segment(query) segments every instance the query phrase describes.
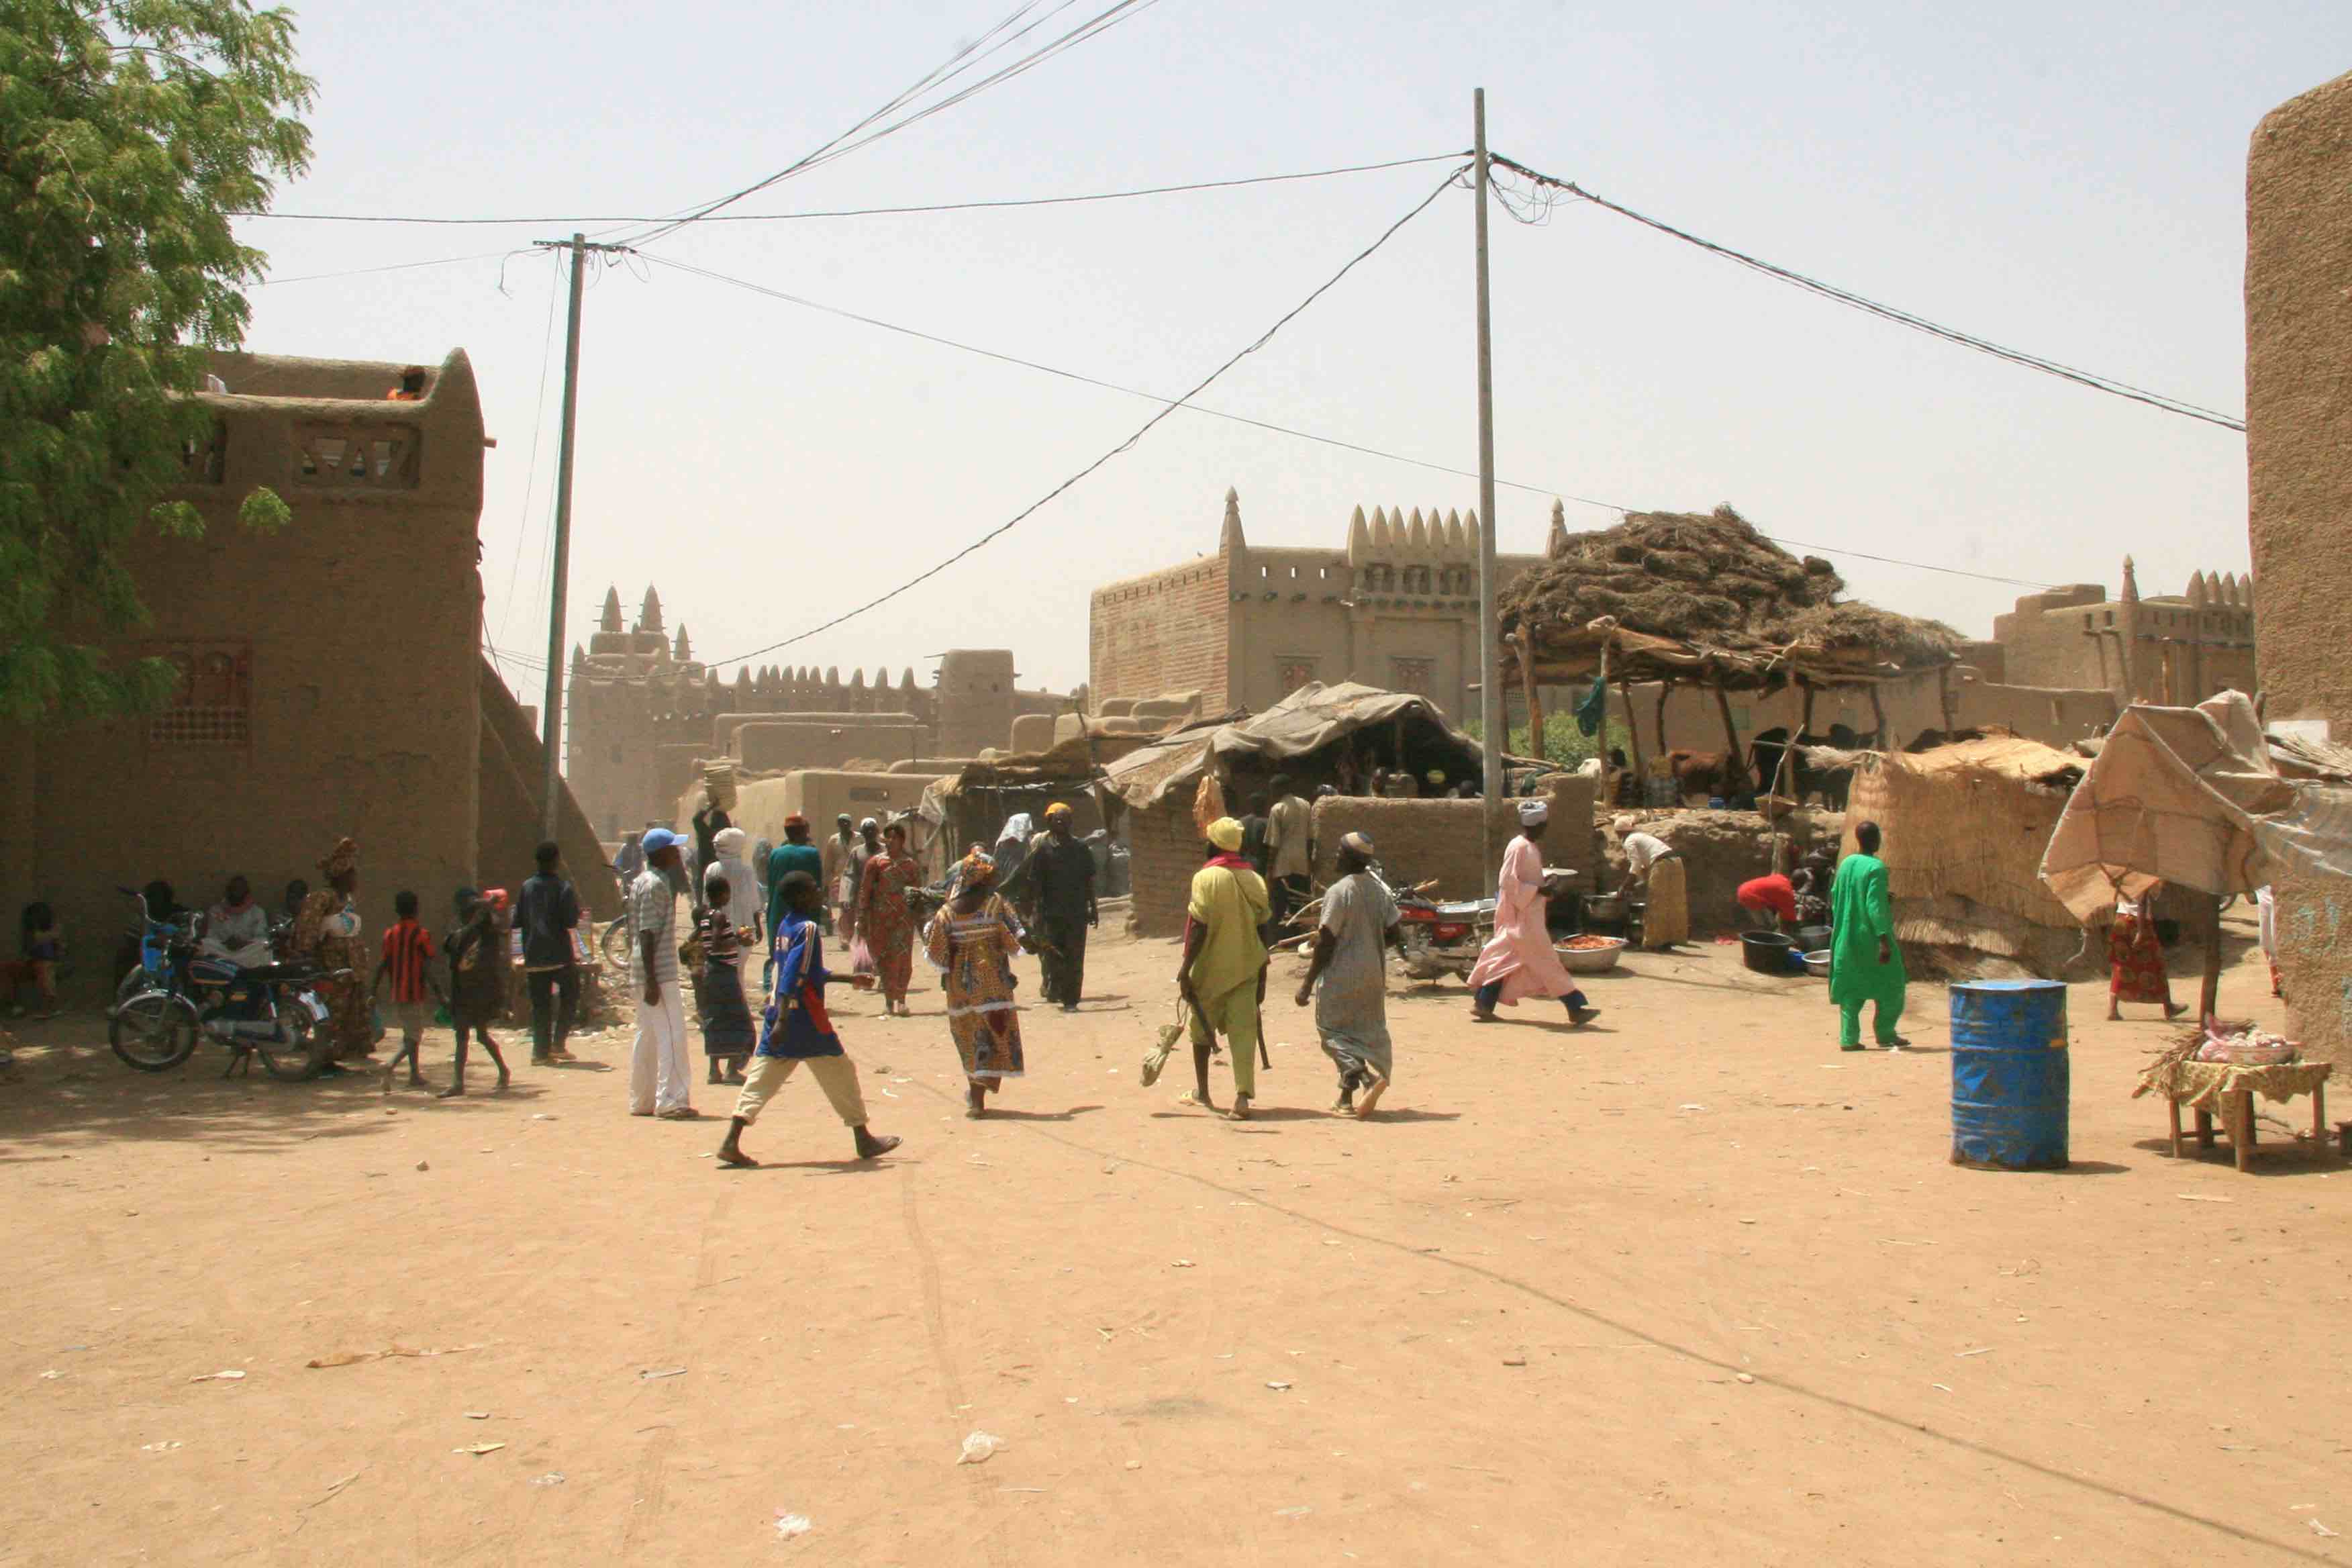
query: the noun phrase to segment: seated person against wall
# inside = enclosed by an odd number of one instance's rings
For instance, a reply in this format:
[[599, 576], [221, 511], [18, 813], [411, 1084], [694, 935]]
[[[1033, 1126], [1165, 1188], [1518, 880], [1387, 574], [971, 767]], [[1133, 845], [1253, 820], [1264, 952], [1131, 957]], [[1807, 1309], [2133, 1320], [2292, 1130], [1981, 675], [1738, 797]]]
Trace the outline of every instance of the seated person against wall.
[[18, 999], [25, 985], [34, 985], [39, 999], [38, 1019], [53, 1018], [58, 1010], [56, 973], [64, 951], [62, 932], [50, 904], [37, 901], [26, 905], [21, 912], [19, 955], [13, 961], [0, 962], [0, 975], [7, 985], [10, 1016], [23, 1016], [26, 1011]]

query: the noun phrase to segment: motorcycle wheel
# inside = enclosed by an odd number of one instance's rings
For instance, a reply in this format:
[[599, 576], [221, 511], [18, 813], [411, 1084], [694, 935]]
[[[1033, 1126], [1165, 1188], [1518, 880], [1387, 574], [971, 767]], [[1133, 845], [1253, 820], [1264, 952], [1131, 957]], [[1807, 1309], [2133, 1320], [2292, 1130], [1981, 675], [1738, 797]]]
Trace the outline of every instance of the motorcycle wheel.
[[142, 966], [134, 966], [124, 974], [118, 986], [114, 1000], [116, 1010], [134, 998], [153, 988], [152, 979]]
[[109, 1025], [110, 1046], [124, 1064], [141, 1071], [160, 1072], [179, 1066], [192, 1055], [198, 1041], [198, 1023], [194, 1012], [184, 1002], [163, 992], [142, 992], [117, 1008]]
[[298, 999], [288, 1003], [288, 1010], [279, 1019], [281, 1033], [276, 1037], [257, 1038], [250, 1041], [269, 1077], [281, 1081], [304, 1081], [319, 1077], [324, 1066], [315, 1026]]

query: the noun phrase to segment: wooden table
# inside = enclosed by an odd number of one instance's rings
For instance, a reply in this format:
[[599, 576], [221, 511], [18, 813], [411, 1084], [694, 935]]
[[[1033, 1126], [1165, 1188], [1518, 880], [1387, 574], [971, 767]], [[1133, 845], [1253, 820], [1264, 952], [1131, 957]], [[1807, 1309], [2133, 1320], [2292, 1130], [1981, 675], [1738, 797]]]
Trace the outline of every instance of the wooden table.
[[2236, 1168], [2250, 1170], [2256, 1142], [2254, 1096], [2283, 1103], [2307, 1093], [2313, 1100], [2312, 1135], [2315, 1146], [2324, 1152], [2326, 1146], [2325, 1085], [2333, 1069], [2330, 1063], [2294, 1063], [2262, 1066], [2183, 1061], [2160, 1063], [2147, 1069], [2136, 1094], [2159, 1093], [2168, 1100], [2171, 1155], [2179, 1158], [2183, 1152], [2182, 1107], [2189, 1106], [2194, 1112], [2196, 1139], [2200, 1149], [2213, 1146], [2215, 1110], [2231, 1141]]

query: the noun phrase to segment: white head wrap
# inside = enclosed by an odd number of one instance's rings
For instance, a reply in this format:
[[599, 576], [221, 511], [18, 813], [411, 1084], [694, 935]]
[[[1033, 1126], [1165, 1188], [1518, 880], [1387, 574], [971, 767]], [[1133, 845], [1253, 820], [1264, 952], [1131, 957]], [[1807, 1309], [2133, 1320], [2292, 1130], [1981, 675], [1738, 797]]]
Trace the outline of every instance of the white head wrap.
[[1519, 801], [1517, 806], [1518, 818], [1522, 826], [1534, 826], [1548, 822], [1549, 811], [1548, 803], [1542, 799], [1528, 798]]
[[1612, 821], [1612, 828], [1620, 834], [1633, 832], [1638, 826], [1638, 818], [1628, 814], [1616, 816]]

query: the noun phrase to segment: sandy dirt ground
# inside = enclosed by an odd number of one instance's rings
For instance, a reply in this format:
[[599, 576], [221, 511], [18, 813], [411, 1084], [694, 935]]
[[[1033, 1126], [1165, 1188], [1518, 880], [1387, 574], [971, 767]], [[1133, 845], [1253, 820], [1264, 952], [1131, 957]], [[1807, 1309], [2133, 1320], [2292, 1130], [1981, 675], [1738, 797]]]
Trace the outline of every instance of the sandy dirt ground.
[[[1604, 1017], [1570, 1033], [1547, 1006], [1474, 1028], [1458, 986], [1392, 1002], [1398, 1085], [1372, 1122], [1330, 1118], [1331, 1077], [1277, 964], [1261, 1119], [1236, 1126], [1178, 1106], [1185, 1066], [1147, 1092], [1138, 1061], [1166, 1010], [1173, 946], [1104, 938], [1083, 1014], [1026, 1013], [1028, 1070], [996, 1118], [968, 1122], [935, 988], [900, 1022], [862, 997], [841, 1009], [878, 1130], [906, 1137], [898, 1155], [860, 1166], [813, 1083], [796, 1079], [748, 1142], [765, 1169], [725, 1173], [709, 1158], [723, 1122], [662, 1123], [625, 1115], [625, 1032], [580, 1042], [615, 1071], [518, 1068], [512, 1091], [442, 1103], [355, 1078], [305, 1085], [218, 1080], [219, 1047], [160, 1078], [126, 1070], [89, 1014], [31, 1028], [0, 1092], [0, 1208], [14, 1272], [0, 1334], [0, 1472], [10, 1477], [0, 1563], [2033, 1563], [2352, 1562], [2351, 1171], [2305, 1141], [2310, 1102], [2268, 1108], [2258, 1169], [2165, 1155], [2162, 1106], [2129, 1098], [2137, 1063], [2171, 1032], [2146, 1016], [2109, 1026], [2098, 988], [2074, 992], [2073, 1170], [2015, 1175], [1951, 1166], [1946, 993], [1915, 984], [1908, 1053], [1839, 1054], [1822, 984], [1748, 976], [1727, 946], [1634, 957], [1591, 988]], [[2255, 955], [2228, 973], [2223, 1010], [2279, 1021]], [[398, 1348], [430, 1352], [314, 1369], [313, 1359]], [[985, 1464], [956, 1463], [971, 1432], [1004, 1441]], [[722, 1117], [732, 1091], [697, 1088], [698, 1106]]]

